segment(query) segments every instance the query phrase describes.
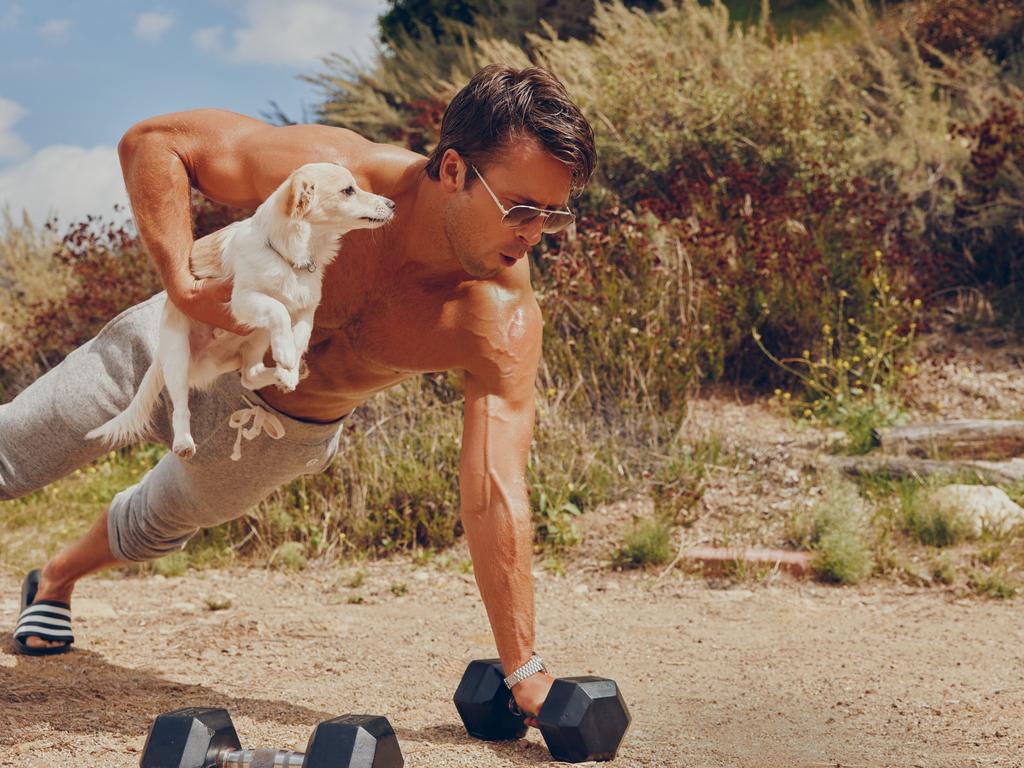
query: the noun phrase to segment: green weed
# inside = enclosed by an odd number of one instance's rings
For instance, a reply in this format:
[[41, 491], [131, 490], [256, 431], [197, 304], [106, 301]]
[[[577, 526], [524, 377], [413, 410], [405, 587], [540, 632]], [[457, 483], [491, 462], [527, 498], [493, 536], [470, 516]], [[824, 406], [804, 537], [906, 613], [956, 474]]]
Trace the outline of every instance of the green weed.
[[915, 540], [928, 546], [941, 547], [950, 547], [959, 543], [971, 535], [971, 526], [964, 516], [954, 508], [948, 506], [940, 507], [930, 503], [918, 485], [906, 485], [901, 500], [904, 524], [907, 533]]
[[800, 547], [809, 547], [817, 552], [815, 563], [817, 571], [824, 580], [853, 585], [871, 576], [875, 564], [868, 538], [868, 523], [863, 501], [857, 493], [856, 486], [836, 475], [825, 475], [822, 496], [810, 510], [793, 518], [789, 527], [789, 541]]
[[948, 586], [953, 584], [956, 580], [957, 568], [955, 563], [950, 557], [944, 555], [934, 559], [932, 565], [932, 577], [937, 581]]
[[269, 565], [282, 570], [299, 571], [305, 570], [308, 565], [308, 561], [304, 553], [305, 549], [302, 543], [293, 541], [283, 543], [276, 548], [269, 561]]
[[967, 585], [971, 591], [978, 595], [999, 599], [1010, 599], [1016, 596], [1018, 592], [1018, 587], [1009, 581], [1003, 573], [973, 570], [968, 573]]
[[665, 516], [655, 516], [636, 520], [627, 531], [622, 544], [612, 555], [613, 564], [623, 568], [636, 568], [664, 564], [670, 559], [673, 553], [671, 542], [672, 527], [670, 521]]

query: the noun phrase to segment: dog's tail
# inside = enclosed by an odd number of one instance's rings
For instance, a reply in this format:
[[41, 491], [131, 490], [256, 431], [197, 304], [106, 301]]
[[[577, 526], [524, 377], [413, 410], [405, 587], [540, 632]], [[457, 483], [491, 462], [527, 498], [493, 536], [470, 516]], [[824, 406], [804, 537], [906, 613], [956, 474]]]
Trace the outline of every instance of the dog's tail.
[[159, 362], [155, 359], [146, 372], [132, 401], [125, 410], [101, 426], [92, 430], [86, 435], [86, 439], [103, 439], [110, 448], [142, 441], [147, 435], [150, 425], [153, 407], [158, 399], [164, 384], [164, 376]]

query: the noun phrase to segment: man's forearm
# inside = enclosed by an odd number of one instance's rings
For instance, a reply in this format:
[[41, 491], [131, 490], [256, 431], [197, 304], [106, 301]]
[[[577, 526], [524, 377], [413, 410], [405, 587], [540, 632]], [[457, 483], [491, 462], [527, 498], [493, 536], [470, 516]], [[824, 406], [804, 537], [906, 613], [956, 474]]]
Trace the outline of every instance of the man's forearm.
[[508, 675], [526, 662], [534, 651], [534, 596], [532, 574], [532, 519], [528, 500], [511, 498], [496, 487], [490, 507], [476, 510], [463, 508], [462, 521], [469, 545], [477, 584], [486, 609], [501, 661]]
[[160, 130], [140, 124], [129, 130], [119, 144], [118, 149], [126, 187], [139, 234], [160, 274], [163, 284], [172, 298], [177, 297], [190, 285], [189, 258], [193, 241], [190, 205], [191, 184], [187, 170], [181, 158], [172, 148], [166, 137]]

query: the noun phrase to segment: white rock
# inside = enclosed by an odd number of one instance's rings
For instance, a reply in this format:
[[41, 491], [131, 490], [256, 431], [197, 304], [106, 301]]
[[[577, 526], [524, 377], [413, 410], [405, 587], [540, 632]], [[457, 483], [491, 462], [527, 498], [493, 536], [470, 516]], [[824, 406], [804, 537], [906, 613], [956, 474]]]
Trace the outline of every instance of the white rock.
[[998, 487], [979, 485], [952, 484], [935, 489], [926, 496], [924, 503], [934, 505], [937, 511], [958, 512], [970, 523], [974, 535], [978, 536], [985, 530], [1002, 533], [1019, 524], [1024, 523], [1024, 508], [1013, 502], [1003, 490]]

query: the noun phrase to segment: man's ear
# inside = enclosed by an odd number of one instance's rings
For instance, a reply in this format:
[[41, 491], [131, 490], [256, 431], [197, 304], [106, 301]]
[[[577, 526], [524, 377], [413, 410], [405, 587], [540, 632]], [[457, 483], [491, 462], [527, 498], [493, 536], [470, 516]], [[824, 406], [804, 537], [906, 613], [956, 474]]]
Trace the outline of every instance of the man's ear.
[[450, 192], [460, 191], [464, 188], [468, 166], [455, 149], [448, 148], [442, 157], [439, 167], [439, 179], [445, 191]]
[[284, 214], [293, 218], [300, 218], [306, 214], [312, 206], [315, 198], [316, 190], [314, 181], [300, 171], [292, 175], [287, 195], [285, 197]]

